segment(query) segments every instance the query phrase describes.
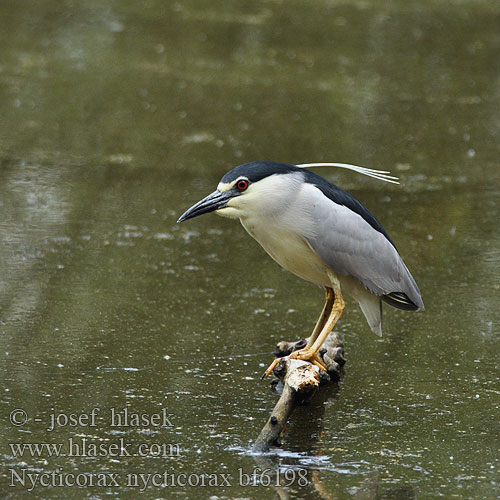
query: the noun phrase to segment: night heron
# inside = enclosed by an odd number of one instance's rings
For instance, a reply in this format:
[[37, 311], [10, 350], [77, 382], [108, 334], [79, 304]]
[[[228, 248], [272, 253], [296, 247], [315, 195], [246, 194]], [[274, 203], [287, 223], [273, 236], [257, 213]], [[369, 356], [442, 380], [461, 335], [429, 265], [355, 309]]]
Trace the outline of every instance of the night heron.
[[[397, 308], [410, 311], [424, 310], [424, 306], [418, 286], [400, 256], [393, 241], [379, 222], [356, 198], [307, 168], [317, 166], [332, 166], [345, 168], [389, 182], [398, 182], [386, 172], [340, 163], [296, 165], [264, 161], [243, 164], [231, 170], [223, 176], [216, 190], [190, 208], [178, 219], [178, 223], [197, 216], [214, 211], [219, 215], [239, 219], [244, 228], [265, 250], [282, 267], [303, 279], [324, 287], [326, 294], [325, 305], [305, 348], [292, 352], [291, 358], [309, 361], [325, 371], [325, 365], [318, 355], [321, 347], [343, 313], [345, 306], [343, 292], [358, 302], [372, 331], [380, 336], [382, 332], [382, 301]], [[265, 375], [270, 374], [279, 359], [268, 367]]]

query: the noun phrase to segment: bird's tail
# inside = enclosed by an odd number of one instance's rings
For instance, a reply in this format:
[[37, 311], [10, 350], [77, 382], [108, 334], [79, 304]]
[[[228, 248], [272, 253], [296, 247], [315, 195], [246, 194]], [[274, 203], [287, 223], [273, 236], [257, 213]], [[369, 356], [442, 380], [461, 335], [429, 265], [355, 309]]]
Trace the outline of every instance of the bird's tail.
[[380, 297], [372, 293], [367, 289], [360, 285], [357, 286], [349, 287], [348, 294], [357, 301], [372, 331], [378, 336], [382, 336], [382, 302]]
[[377, 336], [382, 337], [382, 303], [380, 297], [373, 294], [367, 294], [359, 300], [358, 298], [359, 305], [371, 329]]

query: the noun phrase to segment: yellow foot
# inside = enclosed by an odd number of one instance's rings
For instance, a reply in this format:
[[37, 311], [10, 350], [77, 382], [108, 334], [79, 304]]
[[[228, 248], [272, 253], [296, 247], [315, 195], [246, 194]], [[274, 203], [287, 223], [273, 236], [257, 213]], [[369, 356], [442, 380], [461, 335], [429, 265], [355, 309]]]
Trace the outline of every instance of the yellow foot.
[[304, 348], [297, 351], [292, 352], [289, 357], [293, 359], [298, 359], [308, 361], [313, 364], [317, 366], [321, 369], [326, 372], [327, 368], [326, 364], [318, 357], [318, 353], [308, 349]]
[[285, 359], [288, 357], [277, 357], [279, 358], [275, 358], [261, 377], [261, 380], [268, 376], [274, 369], [279, 362], [283, 359]]
[[292, 352], [289, 356], [277, 358], [272, 362], [263, 375], [262, 379], [268, 376], [274, 369], [279, 362], [283, 359], [297, 359], [307, 361], [318, 367], [323, 371], [327, 372], [327, 367], [325, 363], [318, 357], [318, 354], [311, 350], [307, 349], [303, 349], [296, 351]]

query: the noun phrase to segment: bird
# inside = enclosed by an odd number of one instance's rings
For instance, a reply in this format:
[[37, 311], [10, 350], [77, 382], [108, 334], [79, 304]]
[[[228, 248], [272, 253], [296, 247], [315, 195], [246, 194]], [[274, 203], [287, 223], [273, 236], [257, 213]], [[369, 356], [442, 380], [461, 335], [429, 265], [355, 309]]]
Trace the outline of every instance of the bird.
[[[254, 161], [237, 166], [223, 175], [216, 190], [192, 206], [179, 217], [178, 223], [212, 212], [231, 219], [239, 219], [244, 228], [280, 266], [301, 278], [325, 289], [325, 304], [306, 346], [291, 353], [288, 358], [307, 361], [327, 372], [326, 364], [319, 356], [320, 349], [342, 315], [346, 306], [344, 293], [358, 303], [372, 331], [377, 335], [382, 336], [382, 302], [406, 311], [424, 311], [424, 305], [419, 287], [404, 262], [390, 236], [373, 214], [351, 194], [309, 169], [313, 167], [328, 166], [344, 168], [385, 181], [398, 184], [397, 177], [390, 176], [388, 172], [342, 163], [323, 163], [293, 164], [269, 161]], [[276, 358], [262, 377], [269, 375], [281, 358]]]

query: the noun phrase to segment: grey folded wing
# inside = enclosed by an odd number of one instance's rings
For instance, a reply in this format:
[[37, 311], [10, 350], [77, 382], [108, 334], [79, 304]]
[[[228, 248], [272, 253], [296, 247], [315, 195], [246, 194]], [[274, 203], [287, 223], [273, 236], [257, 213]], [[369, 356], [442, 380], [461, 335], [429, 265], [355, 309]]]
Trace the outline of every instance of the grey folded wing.
[[351, 276], [360, 281], [367, 289], [395, 307], [411, 310], [423, 310], [424, 306], [419, 289], [416, 283], [391, 240], [381, 226], [382, 232], [373, 227], [364, 217], [346, 206], [334, 203], [326, 197], [308, 207], [310, 217], [317, 222], [316, 228], [320, 227], [320, 230], [306, 236], [308, 243], [326, 264], [339, 274]]

